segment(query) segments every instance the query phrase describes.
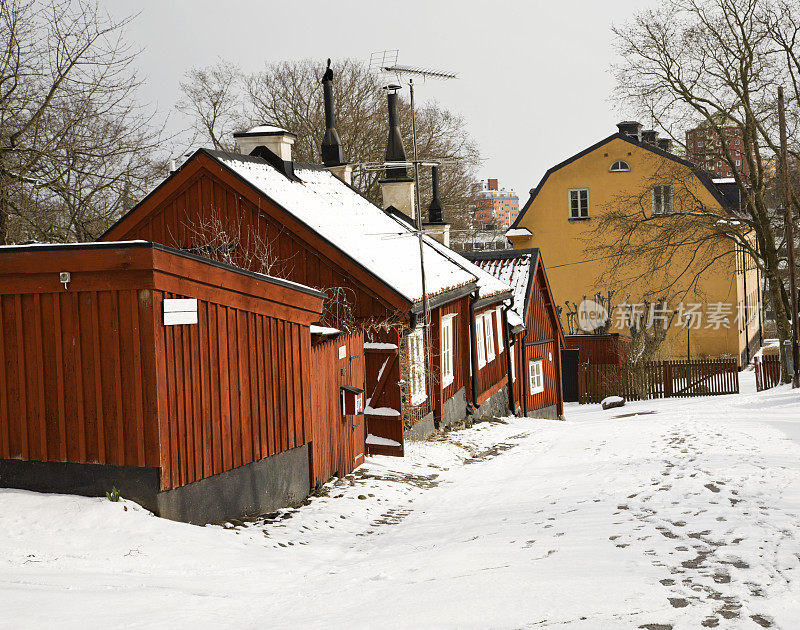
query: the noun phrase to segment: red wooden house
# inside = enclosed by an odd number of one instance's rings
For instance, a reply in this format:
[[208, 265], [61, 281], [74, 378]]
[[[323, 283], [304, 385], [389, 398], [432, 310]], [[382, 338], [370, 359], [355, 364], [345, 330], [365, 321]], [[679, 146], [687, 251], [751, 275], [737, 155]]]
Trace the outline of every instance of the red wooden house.
[[[476, 307], [489, 310], [510, 296], [508, 286], [426, 235], [422, 238], [430, 326], [428, 358], [423, 343], [424, 308], [419, 242], [409, 217], [393, 205], [381, 210], [349, 185], [348, 165], [335, 162], [322, 166], [292, 162], [291, 149], [295, 136], [281, 129], [264, 125], [237, 135], [241, 154], [200, 149], [105, 234], [103, 240], [143, 239], [197, 252], [219, 246], [220, 241], [208, 228], [223, 226], [228, 233], [224, 242], [242, 266], [263, 265], [264, 255], [254, 258], [251, 252], [266, 247], [270, 274], [327, 291], [326, 314], [338, 313], [338, 318], [323, 318], [323, 323], [365, 330], [366, 446], [369, 453], [402, 455], [404, 435], [424, 436], [438, 425], [446, 425], [466, 417], [469, 401], [481, 404], [470, 377], [470, 332]], [[386, 191], [396, 191], [411, 181], [395, 172], [387, 172]], [[497, 365], [492, 386], [506, 377], [501, 360]]]
[[101, 496], [115, 485], [123, 495], [166, 517], [200, 523], [267, 512], [305, 499], [314, 480], [336, 466], [335, 456], [320, 448], [325, 424], [313, 415], [311, 324], [319, 318], [324, 295], [308, 287], [235, 268], [150, 242], [0, 247], [0, 487]]
[[512, 408], [530, 417], [550, 417], [557, 418], [563, 416], [563, 394], [561, 378], [561, 350], [564, 346], [564, 337], [539, 249], [525, 249], [470, 252], [463, 254], [483, 269], [511, 286], [514, 295], [507, 310], [508, 327], [506, 335], [508, 350], [506, 359], [510, 367], [513, 386], [510, 390]]

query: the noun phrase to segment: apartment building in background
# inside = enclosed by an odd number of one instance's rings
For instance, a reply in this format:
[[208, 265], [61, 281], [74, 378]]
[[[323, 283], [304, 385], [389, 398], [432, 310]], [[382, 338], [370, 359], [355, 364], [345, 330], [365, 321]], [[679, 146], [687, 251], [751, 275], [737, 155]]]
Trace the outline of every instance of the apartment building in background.
[[743, 136], [740, 127], [731, 124], [721, 126], [720, 130], [726, 141], [727, 147], [733, 163], [733, 169], [725, 157], [725, 151], [722, 144], [722, 139], [716, 130], [704, 125], [686, 131], [686, 155], [687, 159], [708, 171], [715, 174], [718, 178], [733, 178], [734, 170], [745, 177], [749, 175], [749, 166], [745, 157]]
[[519, 198], [514, 190], [499, 189], [498, 179], [488, 179], [485, 181], [481, 181], [475, 192], [475, 223], [480, 228], [507, 228], [515, 221], [519, 213]]

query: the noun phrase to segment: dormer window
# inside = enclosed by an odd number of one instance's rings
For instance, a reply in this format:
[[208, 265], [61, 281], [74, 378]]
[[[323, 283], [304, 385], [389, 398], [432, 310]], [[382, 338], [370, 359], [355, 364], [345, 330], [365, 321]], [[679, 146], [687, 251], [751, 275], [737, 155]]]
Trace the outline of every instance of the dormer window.
[[618, 160], [613, 163], [610, 168], [608, 172], [630, 172], [630, 167], [628, 163], [622, 160]]

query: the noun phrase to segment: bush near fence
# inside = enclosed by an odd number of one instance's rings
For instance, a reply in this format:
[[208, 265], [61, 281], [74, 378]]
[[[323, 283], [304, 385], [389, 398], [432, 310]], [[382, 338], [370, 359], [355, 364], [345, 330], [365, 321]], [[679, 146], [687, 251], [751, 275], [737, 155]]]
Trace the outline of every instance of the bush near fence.
[[738, 367], [735, 359], [706, 359], [704, 360], [646, 362], [639, 364], [580, 364], [579, 369], [579, 403], [598, 403], [608, 396], [617, 395], [629, 400], [642, 400], [659, 398], [705, 396], [739, 393], [738, 376]]

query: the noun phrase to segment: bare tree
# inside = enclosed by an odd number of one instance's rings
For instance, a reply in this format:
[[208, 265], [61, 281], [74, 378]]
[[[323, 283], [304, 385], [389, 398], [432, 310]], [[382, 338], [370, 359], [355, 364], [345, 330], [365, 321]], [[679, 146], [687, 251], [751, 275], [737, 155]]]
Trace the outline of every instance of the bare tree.
[[153, 116], [136, 105], [135, 94], [139, 82], [132, 66], [137, 53], [125, 40], [124, 31], [131, 18], [114, 22], [93, 0], [10, 0], [0, 5], [0, 164], [0, 243], [33, 239], [71, 240], [96, 237], [124, 209], [127, 203], [150, 185], [157, 165], [154, 156], [159, 134], [152, 129]]
[[[751, 257], [768, 281], [768, 296], [775, 313], [780, 341], [789, 338], [789, 300], [778, 274], [781, 248], [785, 245], [770, 198], [775, 183], [778, 142], [776, 97], [778, 85], [787, 84], [795, 94], [788, 107], [793, 156], [798, 157], [797, 131], [800, 70], [797, 61], [797, 37], [800, 32], [800, 11], [796, 3], [780, 0], [665, 0], [658, 9], [641, 12], [625, 25], [614, 29], [621, 61], [616, 68], [618, 98], [640, 116], [667, 132], [677, 144], [684, 146], [683, 131], [701, 124], [713, 132], [720, 143], [720, 152], [733, 173], [740, 200], [728, 213], [709, 206], [695, 191], [696, 179], [684, 170], [682, 176], [677, 175], [673, 161], [665, 160], [659, 178], [676, 177], [682, 199], [676, 194], [676, 211], [669, 217], [651, 215], [648, 189], [640, 204], [617, 202], [617, 210], [598, 226], [613, 244], [600, 253], [620, 262], [649, 255], [655, 276], [674, 264], [685, 267], [682, 280], [692, 283], [721, 257], [742, 252]], [[734, 149], [722, 128], [731, 125], [738, 127], [744, 147]], [[748, 164], [746, 177], [735, 162], [738, 153]], [[797, 194], [791, 201], [797, 208]]]
[[[209, 142], [216, 148], [231, 149], [230, 132], [233, 128], [265, 123], [281, 126], [299, 135], [292, 151], [297, 161], [319, 163], [321, 138], [325, 127], [321, 78], [325, 69], [324, 63], [306, 59], [269, 63], [257, 72], [244, 75], [232, 64], [222, 61], [208, 68], [193, 70], [182, 85], [181, 111], [192, 118], [200, 141]], [[467, 133], [465, 119], [432, 101], [417, 105], [417, 134], [419, 155], [423, 159], [447, 160], [441, 171], [440, 195], [446, 210], [446, 219], [459, 228], [471, 226], [470, 195], [480, 157], [476, 144]], [[385, 95], [380, 79], [358, 60], [346, 59], [335, 63], [334, 97], [336, 101], [336, 125], [347, 160], [356, 163], [380, 162], [384, 159], [387, 131]], [[380, 203], [379, 180], [383, 173], [357, 168], [354, 173], [354, 185], [374, 202]], [[408, 102], [401, 99], [400, 118], [407, 151], [410, 155], [411, 117]], [[427, 207], [425, 191], [430, 187], [430, 172], [421, 169], [422, 205]]]
[[192, 120], [194, 133], [191, 144], [198, 140], [209, 141], [214, 149], [223, 150], [233, 150], [234, 144], [232, 134], [242, 128], [246, 123], [241, 100], [241, 85], [243, 78], [237, 65], [221, 59], [216, 65], [205, 68], [194, 67], [187, 72], [180, 86], [183, 96], [175, 108]]

